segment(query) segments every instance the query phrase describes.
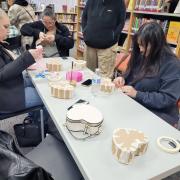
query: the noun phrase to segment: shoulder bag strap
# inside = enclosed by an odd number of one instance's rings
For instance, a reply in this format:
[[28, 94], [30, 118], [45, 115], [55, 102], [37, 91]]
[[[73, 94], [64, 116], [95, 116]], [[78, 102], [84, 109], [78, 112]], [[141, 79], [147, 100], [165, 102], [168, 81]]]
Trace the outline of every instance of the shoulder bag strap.
[[28, 13], [34, 23], [34, 19], [27, 9], [23, 7], [26, 12]]

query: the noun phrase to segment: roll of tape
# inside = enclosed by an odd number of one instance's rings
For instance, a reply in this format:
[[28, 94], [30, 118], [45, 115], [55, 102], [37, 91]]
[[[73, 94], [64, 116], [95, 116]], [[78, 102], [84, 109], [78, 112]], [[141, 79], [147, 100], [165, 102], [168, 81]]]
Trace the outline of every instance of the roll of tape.
[[[157, 144], [159, 148], [168, 153], [175, 153], [179, 152], [180, 148], [180, 143], [173, 138], [165, 136], [162, 136], [157, 139]], [[160, 143], [164, 140], [164, 141], [168, 141], [174, 144], [175, 146], [175, 148], [168, 148], [165, 146], [161, 144], [163, 143]]]

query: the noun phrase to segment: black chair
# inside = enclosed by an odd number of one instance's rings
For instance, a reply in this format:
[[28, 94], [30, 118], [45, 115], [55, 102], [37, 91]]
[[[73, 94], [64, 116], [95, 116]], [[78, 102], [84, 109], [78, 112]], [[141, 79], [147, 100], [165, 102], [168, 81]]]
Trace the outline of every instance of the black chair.
[[44, 128], [43, 113], [43, 106], [41, 105], [39, 106], [32, 107], [30, 108], [26, 108], [26, 109], [15, 112], [9, 113], [0, 113], [0, 120], [2, 120], [13, 117], [23, 114], [35, 111], [40, 111], [40, 115], [41, 131], [41, 136], [43, 140], [44, 138]]

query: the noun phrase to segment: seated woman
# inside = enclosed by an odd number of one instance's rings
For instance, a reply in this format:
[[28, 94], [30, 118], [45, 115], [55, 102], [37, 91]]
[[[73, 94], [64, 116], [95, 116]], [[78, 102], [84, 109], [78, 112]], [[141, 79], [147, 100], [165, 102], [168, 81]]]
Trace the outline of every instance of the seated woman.
[[43, 45], [44, 51], [44, 57], [63, 56], [69, 56], [69, 49], [73, 48], [74, 44], [74, 41], [70, 34], [70, 33], [67, 27], [62, 24], [57, 22], [56, 19], [55, 13], [53, 11], [51, 7], [47, 6], [42, 14], [42, 21], [37, 21], [32, 23], [28, 23], [22, 26], [21, 30], [20, 30], [22, 35], [29, 36], [33, 36], [34, 38], [32, 46], [33, 48], [37, 45], [39, 44]]
[[150, 22], [141, 26], [136, 34], [135, 34], [133, 42], [133, 48], [130, 61], [129, 62], [127, 70], [123, 77], [118, 77], [113, 81], [117, 87], [120, 87], [125, 94], [133, 98], [138, 102], [160, 117], [171, 125], [176, 127], [178, 122], [178, 111], [177, 102], [180, 97], [180, 62], [177, 58], [173, 53], [168, 45], [163, 31], [160, 25], [155, 22]]
[[6, 13], [1, 9], [0, 10], [0, 113], [5, 113], [14, 112], [39, 105], [43, 104], [42, 103], [42, 102], [31, 82], [28, 78], [27, 79], [24, 75], [24, 78], [22, 72], [28, 67], [37, 61], [42, 58], [42, 49], [38, 48], [39, 49], [32, 49], [28, 51], [27, 51], [16, 59], [13, 58], [12, 54], [13, 53], [8, 50], [7, 50], [3, 44], [3, 42], [6, 38], [8, 34], [8, 29], [10, 25], [9, 19]]

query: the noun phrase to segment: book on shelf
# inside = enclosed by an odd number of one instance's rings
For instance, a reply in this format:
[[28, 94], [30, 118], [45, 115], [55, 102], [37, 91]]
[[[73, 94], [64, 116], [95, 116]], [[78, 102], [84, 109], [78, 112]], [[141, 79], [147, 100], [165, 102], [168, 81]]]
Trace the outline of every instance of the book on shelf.
[[152, 21], [154, 21], [161, 25], [162, 28], [165, 33], [167, 32], [168, 20], [163, 20], [148, 18], [143, 18], [135, 17], [135, 18], [132, 25], [132, 32], [137, 32], [140, 26], [144, 24], [145, 23]]
[[58, 21], [61, 22], [71, 23], [75, 23], [76, 21], [76, 14], [58, 14], [57, 12], [56, 16]]
[[133, 1], [135, 0], [130, 0], [128, 6], [128, 8], [127, 9], [131, 11], [132, 9], [133, 11]]
[[167, 35], [167, 40], [168, 42], [173, 44], [177, 44], [179, 36], [180, 36], [180, 22], [172, 21], [170, 21], [168, 30]]
[[144, 11], [158, 12], [162, 11], [160, 12], [168, 12], [169, 7], [170, 3], [167, 3], [163, 0], [136, 0], [135, 5], [135, 10]]

